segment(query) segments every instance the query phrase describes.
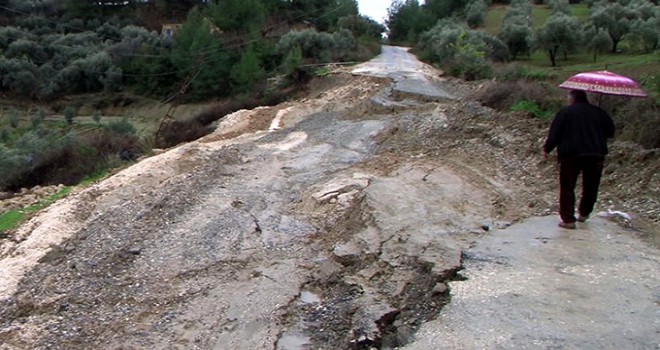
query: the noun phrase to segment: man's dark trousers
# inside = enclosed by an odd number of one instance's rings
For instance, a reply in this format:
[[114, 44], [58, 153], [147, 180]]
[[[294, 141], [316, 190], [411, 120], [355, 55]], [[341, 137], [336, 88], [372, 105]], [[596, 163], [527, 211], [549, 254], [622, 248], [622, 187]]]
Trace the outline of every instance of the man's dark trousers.
[[577, 221], [574, 215], [575, 211], [575, 189], [579, 174], [582, 173], [582, 194], [578, 210], [580, 215], [586, 217], [592, 213], [597, 197], [603, 166], [604, 157], [600, 156], [580, 156], [560, 160], [560, 186], [559, 207], [560, 216], [563, 222], [571, 223]]

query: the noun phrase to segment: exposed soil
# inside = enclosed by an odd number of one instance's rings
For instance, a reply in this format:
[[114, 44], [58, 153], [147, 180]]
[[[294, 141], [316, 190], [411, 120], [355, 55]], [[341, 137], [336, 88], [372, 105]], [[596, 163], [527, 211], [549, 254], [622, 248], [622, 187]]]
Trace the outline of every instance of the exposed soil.
[[[207, 349], [389, 349], [409, 343], [420, 324], [435, 318], [448, 299], [447, 283], [459, 277], [462, 250], [494, 227], [504, 227], [534, 215], [556, 213], [557, 168], [555, 162], [540, 162], [540, 151], [549, 123], [520, 113], [498, 113], [473, 101], [473, 95], [486, 84], [448, 80], [441, 82], [459, 97], [455, 100], [436, 101], [395, 94], [385, 104], [379, 97], [387, 94], [390, 80], [339, 73], [312, 82], [307, 99], [249, 111], [240, 111], [224, 118], [214, 134], [148, 159], [62, 201], [11, 234], [0, 246], [1, 269], [9, 272], [0, 285], [0, 349], [166, 348]], [[620, 210], [634, 216], [623, 224], [640, 228], [655, 243], [660, 216], [660, 152], [613, 141], [597, 211]]]

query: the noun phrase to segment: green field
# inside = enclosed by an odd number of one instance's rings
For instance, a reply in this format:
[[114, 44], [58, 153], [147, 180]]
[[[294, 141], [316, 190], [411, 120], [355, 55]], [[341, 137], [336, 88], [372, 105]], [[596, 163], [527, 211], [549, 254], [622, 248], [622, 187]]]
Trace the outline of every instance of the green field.
[[[522, 57], [515, 63], [527, 66], [529, 70], [537, 75], [550, 78], [544, 79], [551, 83], [558, 83], [579, 72], [590, 71], [607, 70], [630, 77], [639, 82], [650, 95], [659, 98], [658, 85], [660, 81], [660, 52], [650, 53], [643, 53], [628, 48], [625, 39], [620, 46], [624, 52], [622, 53], [612, 54], [608, 52], [599, 54], [595, 62], [592, 53], [585, 52], [571, 53], [566, 58], [558, 56], [557, 67], [551, 67], [550, 61], [546, 53], [541, 51], [535, 51], [528, 57]], [[490, 8], [485, 21], [484, 30], [496, 36], [499, 32], [508, 6], [498, 5]], [[538, 5], [533, 7], [533, 20], [535, 28], [544, 24], [551, 12], [547, 5]], [[584, 22], [589, 19], [589, 8], [584, 4], [572, 5], [573, 14]]]

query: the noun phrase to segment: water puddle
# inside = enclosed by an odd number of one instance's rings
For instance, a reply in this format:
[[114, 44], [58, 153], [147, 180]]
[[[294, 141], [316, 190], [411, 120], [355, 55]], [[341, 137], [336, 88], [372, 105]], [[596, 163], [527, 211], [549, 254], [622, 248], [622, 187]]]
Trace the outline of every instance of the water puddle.
[[284, 333], [277, 342], [276, 347], [277, 350], [310, 350], [312, 345], [310, 338], [299, 334], [293, 333]]
[[321, 303], [321, 298], [317, 295], [311, 292], [307, 291], [302, 291], [300, 294], [299, 298], [302, 303], [306, 304], [310, 304]]

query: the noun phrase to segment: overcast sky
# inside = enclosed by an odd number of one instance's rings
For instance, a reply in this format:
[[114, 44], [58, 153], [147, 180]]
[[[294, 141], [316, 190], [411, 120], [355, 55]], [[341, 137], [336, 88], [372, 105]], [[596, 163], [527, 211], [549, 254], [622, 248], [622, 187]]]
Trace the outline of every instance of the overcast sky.
[[368, 16], [377, 21], [383, 23], [385, 18], [387, 15], [387, 10], [391, 4], [391, 0], [358, 0], [359, 9], [361, 14]]

